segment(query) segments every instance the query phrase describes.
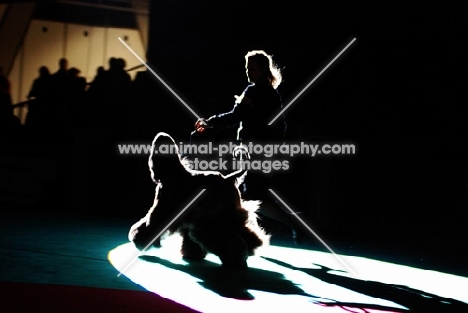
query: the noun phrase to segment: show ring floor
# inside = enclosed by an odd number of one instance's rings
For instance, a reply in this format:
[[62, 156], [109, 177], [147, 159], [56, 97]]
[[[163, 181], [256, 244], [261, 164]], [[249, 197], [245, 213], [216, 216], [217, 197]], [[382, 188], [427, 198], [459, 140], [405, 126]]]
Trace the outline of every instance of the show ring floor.
[[201, 312], [286, 312], [290, 310], [298, 312], [420, 312], [425, 308], [432, 312], [450, 312], [464, 309], [468, 311], [468, 278], [430, 270], [425, 270], [357, 256], [336, 255], [331, 253], [271, 245], [261, 250], [259, 255], [248, 258], [249, 270], [228, 270], [221, 268], [219, 258], [210, 253], [205, 260], [188, 262], [183, 260], [179, 251], [180, 237], [175, 235], [165, 239], [161, 248], [153, 248], [140, 252], [130, 243], [123, 244], [110, 251], [108, 256], [111, 263], [119, 272], [118, 277], [123, 275], [149, 291]]

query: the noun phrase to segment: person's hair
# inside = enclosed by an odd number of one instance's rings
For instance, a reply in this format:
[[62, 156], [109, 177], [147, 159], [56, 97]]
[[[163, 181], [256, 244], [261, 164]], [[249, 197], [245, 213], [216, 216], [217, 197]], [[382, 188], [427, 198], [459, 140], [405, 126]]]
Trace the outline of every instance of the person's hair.
[[81, 70], [77, 69], [79, 68], [72, 67], [69, 71], [69, 73], [73, 76], [77, 75], [81, 73]]
[[68, 66], [68, 59], [64, 58], [60, 58], [59, 61], [59, 66], [62, 68]]
[[259, 66], [267, 75], [268, 80], [272, 87], [276, 89], [280, 85], [282, 81], [282, 74], [280, 69], [273, 60], [272, 56], [267, 54], [264, 50], [253, 50], [248, 52], [245, 56], [245, 61], [247, 62], [251, 60], [255, 61]]
[[41, 75], [49, 75], [50, 73], [48, 67], [44, 66], [41, 66], [39, 69], [40, 76]]

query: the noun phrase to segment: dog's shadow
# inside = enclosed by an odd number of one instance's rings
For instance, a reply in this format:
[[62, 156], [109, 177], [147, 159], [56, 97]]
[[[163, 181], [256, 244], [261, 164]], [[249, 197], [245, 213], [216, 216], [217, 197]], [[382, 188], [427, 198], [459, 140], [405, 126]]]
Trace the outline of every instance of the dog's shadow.
[[[408, 308], [410, 312], [433, 312], [456, 313], [468, 312], [468, 304], [454, 299], [442, 297], [406, 286], [393, 284], [388, 284], [376, 281], [369, 281], [356, 279], [344, 276], [337, 275], [330, 273], [334, 269], [312, 263], [319, 268], [306, 268], [296, 267], [290, 264], [268, 257], [261, 257], [264, 259], [286, 268], [301, 271], [311, 276], [330, 284], [334, 284], [371, 297], [388, 300]], [[359, 307], [364, 309], [372, 307], [367, 304], [345, 303], [336, 301], [334, 302], [323, 303], [323, 305], [333, 305], [355, 307]], [[393, 307], [391, 311], [396, 311]], [[409, 312], [405, 309], [403, 312]]]
[[253, 300], [254, 296], [247, 290], [255, 290], [286, 295], [299, 295], [309, 297], [315, 299], [318, 298], [305, 292], [291, 281], [285, 278], [283, 274], [277, 272], [255, 268], [239, 269], [226, 269], [217, 264], [207, 260], [187, 261], [190, 265], [181, 265], [156, 256], [143, 255], [138, 258], [148, 262], [158, 263], [168, 268], [184, 272], [201, 280], [200, 285], [224, 297], [245, 300]]

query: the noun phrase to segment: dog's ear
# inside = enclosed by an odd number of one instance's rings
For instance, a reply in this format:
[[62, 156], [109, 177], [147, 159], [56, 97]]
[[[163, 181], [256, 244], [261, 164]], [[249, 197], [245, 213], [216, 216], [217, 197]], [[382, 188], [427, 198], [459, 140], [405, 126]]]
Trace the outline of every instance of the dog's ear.
[[154, 153], [154, 149], [157, 148], [161, 153], [162, 154], [168, 154], [169, 151], [178, 156], [179, 152], [179, 151], [177, 146], [173, 138], [168, 134], [164, 132], [159, 132], [154, 138], [152, 144], [152, 154]]
[[176, 175], [179, 170], [184, 167], [182, 166], [178, 148], [174, 140], [171, 136], [163, 132], [159, 132], [155, 137], [152, 143], [151, 152], [148, 162], [149, 168], [151, 173], [151, 177], [154, 182], [163, 181], [172, 175]]

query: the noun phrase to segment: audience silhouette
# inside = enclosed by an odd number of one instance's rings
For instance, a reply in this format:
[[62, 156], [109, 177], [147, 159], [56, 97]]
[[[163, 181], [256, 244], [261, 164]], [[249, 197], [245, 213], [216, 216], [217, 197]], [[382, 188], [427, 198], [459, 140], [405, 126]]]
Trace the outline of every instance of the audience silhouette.
[[52, 113], [51, 103], [52, 85], [52, 78], [49, 69], [45, 66], [41, 66], [39, 69], [39, 76], [34, 80], [27, 97], [29, 99], [28, 106], [28, 111], [25, 123], [25, 126], [32, 129], [39, 129], [50, 123], [48, 120]]
[[87, 82], [85, 78], [80, 75], [81, 71], [73, 66], [69, 71], [70, 76], [69, 89], [69, 96], [70, 100], [67, 106], [66, 117], [67, 121], [71, 127], [83, 127], [87, 125], [86, 115], [85, 98], [86, 94]]
[[11, 129], [15, 130], [19, 128], [20, 124], [19, 119], [13, 114], [13, 110], [11, 94], [11, 84], [9, 80], [4, 73], [4, 68], [0, 66], [0, 128], [2, 135], [5, 134], [5, 130], [9, 130]]
[[114, 131], [119, 129], [125, 121], [128, 114], [128, 104], [131, 99], [131, 76], [125, 71], [126, 63], [124, 59], [113, 57], [109, 59], [109, 68], [107, 71], [102, 67], [98, 67], [96, 76], [91, 83], [87, 93], [89, 106], [92, 113], [92, 121], [93, 126]]
[[51, 80], [52, 78], [51, 103], [51, 114], [50, 116], [51, 120], [49, 125], [53, 128], [57, 127], [62, 128], [66, 125], [63, 117], [66, 115], [66, 106], [70, 97], [70, 85], [71, 77], [70, 73], [68, 69], [68, 60], [62, 57], [59, 61], [59, 69], [54, 73], [52, 75]]
[[24, 128], [31, 134], [37, 131], [60, 132], [69, 130], [73, 128], [90, 128], [101, 129], [114, 133], [118, 131], [125, 122], [127, 117], [131, 114], [129, 105], [131, 101], [132, 81], [130, 74], [125, 70], [126, 62], [123, 58], [110, 57], [107, 70], [103, 65], [97, 68], [95, 77], [90, 83], [81, 74], [81, 69], [74, 67], [69, 67], [69, 60], [61, 57], [58, 62], [58, 68], [53, 74], [45, 64], [38, 69], [38, 77], [34, 79], [27, 95], [27, 101], [13, 106], [10, 92], [11, 86], [1, 67], [0, 86], [0, 116], [2, 128], [14, 125], [22, 126], [18, 119], [13, 113], [13, 107], [27, 104], [28, 110], [24, 124]]

